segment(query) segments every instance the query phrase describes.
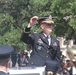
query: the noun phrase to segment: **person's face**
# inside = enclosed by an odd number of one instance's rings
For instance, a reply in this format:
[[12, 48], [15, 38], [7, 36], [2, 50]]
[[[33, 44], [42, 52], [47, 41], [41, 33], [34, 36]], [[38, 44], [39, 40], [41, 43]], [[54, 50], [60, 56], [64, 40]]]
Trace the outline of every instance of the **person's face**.
[[47, 35], [49, 35], [52, 31], [52, 24], [44, 23], [43, 22], [40, 26], [43, 32]]
[[70, 61], [67, 61], [67, 67], [72, 67], [73, 65], [74, 64]]

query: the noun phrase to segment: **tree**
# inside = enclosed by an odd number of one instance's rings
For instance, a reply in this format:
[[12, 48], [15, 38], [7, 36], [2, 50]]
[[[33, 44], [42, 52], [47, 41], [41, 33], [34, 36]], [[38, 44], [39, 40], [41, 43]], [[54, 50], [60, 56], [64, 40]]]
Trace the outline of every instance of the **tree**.
[[68, 37], [72, 38], [76, 38], [75, 34], [76, 36], [76, 24], [75, 20], [76, 16], [76, 9], [75, 8], [76, 4], [76, 0], [68, 0], [70, 1], [66, 0], [52, 0], [52, 5], [51, 10], [52, 8], [53, 15], [57, 16], [56, 24], [57, 22], [55, 29], [56, 31], [55, 32], [57, 35], [58, 36], [64, 35], [63, 36], [66, 34], [69, 35], [66, 37], [70, 38]]
[[[62, 36], [62, 35], [67, 37], [68, 39], [69, 37], [72, 38], [76, 39], [76, 20], [75, 22], [76, 16], [76, 8], [75, 10], [76, 4], [76, 0], [0, 0], [0, 44], [3, 45], [11, 45], [15, 47], [17, 49], [24, 48], [22, 49], [26, 48], [26, 45], [20, 41], [20, 38], [21, 32], [28, 23], [30, 18], [31, 17], [35, 15], [39, 16], [39, 17], [51, 14], [53, 17], [54, 23], [55, 21], [53, 35], [57, 37], [58, 36]], [[40, 32], [40, 28], [38, 26], [38, 22], [37, 24], [33, 26], [31, 30], [36, 32]]]

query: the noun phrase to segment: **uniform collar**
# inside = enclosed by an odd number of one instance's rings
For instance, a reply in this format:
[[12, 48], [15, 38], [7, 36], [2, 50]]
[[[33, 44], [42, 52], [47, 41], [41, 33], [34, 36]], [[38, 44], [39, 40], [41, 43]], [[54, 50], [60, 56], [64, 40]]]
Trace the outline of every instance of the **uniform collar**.
[[50, 35], [46, 35], [45, 33], [42, 34], [46, 37], [49, 36], [50, 38]]

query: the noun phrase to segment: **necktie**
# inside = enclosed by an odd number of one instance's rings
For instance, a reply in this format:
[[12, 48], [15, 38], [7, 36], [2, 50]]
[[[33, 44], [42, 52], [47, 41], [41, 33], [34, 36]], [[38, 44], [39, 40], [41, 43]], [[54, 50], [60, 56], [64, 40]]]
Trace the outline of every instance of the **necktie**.
[[47, 36], [49, 44], [50, 45], [51, 44], [51, 40], [50, 36], [51, 35]]

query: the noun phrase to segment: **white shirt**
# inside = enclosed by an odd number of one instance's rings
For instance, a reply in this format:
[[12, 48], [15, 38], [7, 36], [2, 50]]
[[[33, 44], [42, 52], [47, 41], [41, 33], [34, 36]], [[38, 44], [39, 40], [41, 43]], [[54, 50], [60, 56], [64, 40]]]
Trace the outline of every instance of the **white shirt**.
[[51, 38], [49, 34], [48, 36], [44, 33], [43, 33], [45, 37], [49, 38], [48, 39], [49, 45], [51, 44]]
[[76, 75], [76, 68], [74, 66], [72, 69], [73, 74], [71, 75]]
[[48, 38], [49, 46], [51, 43], [51, 39], [49, 34]]

